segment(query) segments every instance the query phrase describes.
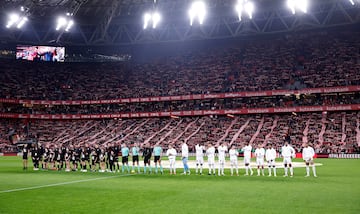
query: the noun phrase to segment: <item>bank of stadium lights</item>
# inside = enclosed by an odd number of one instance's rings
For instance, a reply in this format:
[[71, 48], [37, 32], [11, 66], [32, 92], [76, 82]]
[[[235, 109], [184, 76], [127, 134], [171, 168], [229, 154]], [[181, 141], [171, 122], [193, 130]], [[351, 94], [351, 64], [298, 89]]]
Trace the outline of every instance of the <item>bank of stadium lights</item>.
[[64, 31], [68, 32], [74, 24], [74, 22], [72, 18], [73, 14], [71, 13], [67, 13], [66, 16], [59, 16], [57, 20], [56, 31], [58, 31], [62, 29], [64, 29]]
[[249, 17], [251, 20], [254, 10], [254, 4], [249, 0], [238, 0], [237, 3], [237, 5], [235, 7], [236, 12], [237, 10], [239, 21], [241, 21], [243, 13], [245, 12]]
[[309, 0], [287, 0], [287, 5], [291, 11], [293, 15], [294, 14], [296, 13], [296, 10], [299, 10], [303, 12], [303, 13], [307, 13], [308, 1]]
[[191, 6], [188, 12], [190, 20], [190, 25], [192, 26], [195, 20], [197, 19], [200, 25], [202, 25], [204, 21], [206, 14], [206, 5], [204, 1], [194, 1]]
[[144, 22], [143, 29], [147, 29], [149, 25], [150, 24], [151, 24], [153, 29], [155, 29], [161, 20], [161, 15], [157, 12], [154, 12], [150, 13], [145, 13], [144, 16]]
[[24, 25], [28, 20], [27, 16], [28, 8], [21, 6], [19, 12], [14, 12], [9, 14], [8, 16], [8, 20], [6, 26], [6, 28], [10, 28], [15, 27], [18, 29], [22, 28]]

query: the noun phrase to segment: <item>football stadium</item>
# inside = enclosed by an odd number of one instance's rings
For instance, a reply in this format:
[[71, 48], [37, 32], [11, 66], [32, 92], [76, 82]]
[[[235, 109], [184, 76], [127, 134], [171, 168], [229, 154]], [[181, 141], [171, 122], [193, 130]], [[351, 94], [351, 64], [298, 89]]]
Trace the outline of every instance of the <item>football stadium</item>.
[[360, 0], [1, 0], [0, 5], [0, 213], [207, 213], [360, 213]]

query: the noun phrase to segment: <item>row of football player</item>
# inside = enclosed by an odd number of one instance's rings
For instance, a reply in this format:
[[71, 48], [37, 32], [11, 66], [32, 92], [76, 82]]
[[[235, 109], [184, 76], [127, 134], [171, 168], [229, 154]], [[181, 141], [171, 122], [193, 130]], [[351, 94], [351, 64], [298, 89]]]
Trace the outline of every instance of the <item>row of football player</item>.
[[[62, 155], [58, 152], [53, 152], [47, 148], [42, 152], [36, 147], [31, 150], [31, 154], [34, 165], [34, 169], [38, 171], [39, 165], [46, 169], [48, 168], [60, 170], [65, 166], [65, 171], [77, 170], [80, 162], [81, 171], [87, 171], [87, 163], [93, 172], [99, 164], [99, 172], [109, 171], [113, 172], [120, 171], [120, 164], [118, 160], [119, 147], [109, 147], [106, 151], [95, 146], [94, 151], [90, 147], [74, 149], [64, 148], [64, 154]], [[269, 167], [269, 177], [273, 173], [276, 177], [276, 169], [275, 165], [276, 151], [270, 144], [266, 150], [259, 144], [255, 151], [258, 176], [261, 171], [264, 176], [264, 162], [265, 158]], [[202, 174], [202, 170], [204, 162], [204, 150], [208, 160], [209, 174], [215, 174], [215, 147], [209, 143], [206, 147], [202, 145], [196, 145], [196, 172]], [[238, 150], [232, 145], [229, 151], [225, 143], [218, 147], [218, 175], [224, 175], [224, 169], [226, 152], [229, 152], [231, 169], [231, 176], [235, 170], [237, 175], [239, 174], [238, 167]], [[153, 171], [150, 165], [151, 156], [154, 151], [155, 174], [159, 169], [162, 174], [164, 169], [161, 164], [161, 155], [163, 150], [159, 144], [155, 145], [153, 149], [148, 144], [143, 147], [144, 169], [144, 173]], [[293, 168], [291, 159], [295, 157], [295, 151], [286, 141], [281, 150], [281, 155], [283, 159], [285, 174], [284, 176], [288, 176], [288, 170], [290, 170], [290, 176], [293, 176]], [[309, 176], [309, 166], [312, 166], [314, 176], [316, 177], [316, 171], [313, 159], [315, 153], [313, 148], [307, 144], [303, 149], [303, 158], [306, 164], [306, 168], [307, 176]], [[250, 164], [252, 150], [252, 146], [249, 144], [242, 148], [244, 155], [245, 175], [253, 174]], [[170, 174], [176, 174], [175, 162], [177, 154], [176, 150], [170, 144], [166, 154], [168, 156], [170, 168]], [[130, 172], [128, 161], [130, 150], [125, 144], [121, 149], [122, 155], [122, 165], [121, 170], [124, 174], [125, 171]], [[189, 154], [186, 142], [182, 142], [181, 155], [184, 168], [184, 174], [190, 174], [190, 170], [187, 163]], [[132, 172], [134, 172], [135, 166], [140, 174], [139, 159], [140, 149], [136, 143], [131, 149], [131, 154], [133, 159]], [[27, 169], [27, 164], [28, 148], [24, 147], [23, 151], [24, 169]]]

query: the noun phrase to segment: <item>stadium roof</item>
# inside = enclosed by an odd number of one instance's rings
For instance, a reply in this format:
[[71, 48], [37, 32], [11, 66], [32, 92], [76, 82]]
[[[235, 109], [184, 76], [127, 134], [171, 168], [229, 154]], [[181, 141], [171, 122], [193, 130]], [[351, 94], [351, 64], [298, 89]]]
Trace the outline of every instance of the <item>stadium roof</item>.
[[[348, 0], [312, 0], [308, 12], [304, 14], [293, 14], [287, 9], [285, 0], [253, 0], [256, 8], [253, 19], [244, 19], [240, 22], [233, 7], [236, 0], [207, 0], [209, 14], [202, 26], [190, 26], [187, 15], [187, 11], [191, 0], [157, 0], [156, 7], [164, 18], [157, 29], [142, 29], [143, 13], [154, 8], [154, 0], [2, 0], [0, 4], [0, 12], [1, 22], [5, 23], [9, 12], [15, 10], [21, 6], [26, 7], [29, 20], [22, 29], [8, 29], [2, 24], [0, 28], [0, 38], [2, 42], [14, 43], [76, 45], [81, 46], [112, 45], [121, 45], [178, 41], [206, 39], [233, 38], [251, 35], [259, 35], [302, 30], [356, 24], [360, 23], [360, 1], [354, 5], [350, 4]], [[75, 24], [69, 33], [55, 31], [54, 24], [58, 15], [68, 13], [74, 13]]]

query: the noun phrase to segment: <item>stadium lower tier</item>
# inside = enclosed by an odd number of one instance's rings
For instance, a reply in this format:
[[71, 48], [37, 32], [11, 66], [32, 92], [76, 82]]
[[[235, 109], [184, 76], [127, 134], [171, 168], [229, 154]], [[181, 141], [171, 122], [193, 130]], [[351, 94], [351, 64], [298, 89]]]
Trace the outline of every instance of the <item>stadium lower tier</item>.
[[72, 120], [48, 120], [26, 119], [0, 119], [0, 152], [18, 151], [17, 144], [27, 139], [34, 139], [40, 143], [51, 146], [70, 145], [82, 146], [86, 144], [103, 146], [108, 144], [135, 143], [149, 143], [153, 145], [158, 142], [164, 147], [171, 143], [178, 149], [181, 145], [181, 141], [188, 142], [190, 152], [194, 151], [194, 146], [198, 143], [202, 144], [210, 142], [216, 145], [225, 142], [240, 147], [247, 141], [255, 145], [273, 143], [278, 150], [286, 139], [290, 139], [291, 143], [297, 152], [301, 152], [302, 144], [308, 142], [313, 143], [316, 153], [351, 153], [359, 150], [360, 142], [360, 112], [356, 111], [343, 112], [292, 113], [280, 114], [260, 114], [232, 116], [213, 116], [170, 118], [106, 119]]

